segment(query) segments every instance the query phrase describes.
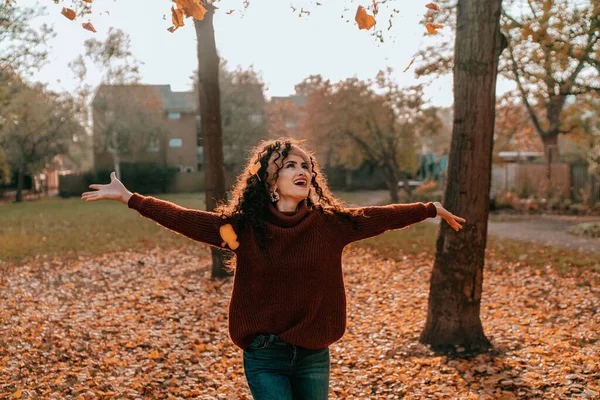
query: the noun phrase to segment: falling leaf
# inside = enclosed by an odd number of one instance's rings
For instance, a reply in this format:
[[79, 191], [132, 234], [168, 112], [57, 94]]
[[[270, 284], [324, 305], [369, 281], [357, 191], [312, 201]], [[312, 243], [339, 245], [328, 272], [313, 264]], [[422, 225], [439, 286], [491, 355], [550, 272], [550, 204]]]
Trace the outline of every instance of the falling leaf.
[[172, 22], [176, 30], [179, 27], [184, 26], [184, 13], [182, 9], [173, 7], [171, 8], [172, 14]]
[[85, 22], [87, 23], [82, 23], [82, 27], [87, 30], [92, 32], [96, 33], [96, 31], [94, 27], [91, 22]]
[[88, 3], [92, 3], [92, 0], [83, 0], [83, 1]]
[[427, 23], [426, 26], [426, 28], [429, 34], [437, 34], [437, 30], [443, 28], [443, 25], [442, 25]]
[[203, 5], [201, 4], [199, 0], [172, 0], [177, 4], [178, 8], [183, 10], [186, 17], [190, 17], [191, 16], [199, 20], [203, 20], [204, 16], [207, 11]]
[[69, 8], [63, 7], [61, 13], [63, 15], [67, 18], [71, 20], [74, 20], [76, 17], [76, 12], [73, 10]]
[[232, 10], [227, 11], [226, 14], [231, 15], [235, 10], [232, 9]]
[[168, 30], [168, 31], [172, 33], [176, 30], [177, 30], [177, 27], [173, 26], [170, 27], [166, 29]]
[[378, 14], [378, 4], [376, 0], [373, 0], [373, 14], [376, 15]]
[[232, 250], [236, 250], [239, 246], [239, 242], [237, 242], [237, 236], [231, 224], [225, 224], [227, 225], [222, 225], [219, 230], [222, 238], [225, 242], [223, 245], [223, 247], [226, 243]]
[[375, 24], [375, 18], [367, 13], [365, 9], [362, 6], [358, 6], [357, 12], [355, 18], [360, 30], [364, 29], [368, 30], [372, 28]]
[[406, 72], [411, 66], [415, 60], [415, 58], [413, 58], [408, 65], [403, 71], [404, 72]]
[[21, 389], [17, 390], [17, 391], [13, 393], [12, 398], [15, 399], [20, 399], [22, 395], [22, 390]]
[[439, 6], [433, 3], [430, 3], [425, 6], [425, 7], [432, 10], [437, 11], [441, 10], [440, 9]]

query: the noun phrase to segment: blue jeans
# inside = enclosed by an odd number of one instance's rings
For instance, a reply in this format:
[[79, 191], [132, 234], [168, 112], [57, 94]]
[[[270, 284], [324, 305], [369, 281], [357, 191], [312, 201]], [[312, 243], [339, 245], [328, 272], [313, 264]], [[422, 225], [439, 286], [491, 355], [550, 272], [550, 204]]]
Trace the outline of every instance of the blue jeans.
[[300, 399], [323, 400], [328, 398], [329, 378], [330, 369], [329, 348], [311, 350], [298, 346], [288, 344], [273, 334], [259, 334], [243, 353], [245, 375], [251, 392], [255, 400], [295, 400]]

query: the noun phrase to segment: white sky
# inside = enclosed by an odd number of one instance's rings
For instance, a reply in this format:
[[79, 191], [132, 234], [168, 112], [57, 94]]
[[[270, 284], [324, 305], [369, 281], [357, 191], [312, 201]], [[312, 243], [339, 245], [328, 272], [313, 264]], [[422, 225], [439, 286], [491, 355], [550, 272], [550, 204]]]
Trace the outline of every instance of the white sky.
[[[366, 30], [359, 30], [353, 18], [358, 5], [369, 6], [371, 1], [337, 0], [322, 0], [323, 6], [316, 6], [314, 1], [262, 0], [250, 0], [250, 8], [243, 10], [242, 0], [221, 0], [214, 21], [217, 48], [221, 57], [227, 60], [230, 68], [240, 65], [245, 68], [251, 65], [261, 74], [266, 87], [266, 97], [292, 95], [294, 85], [311, 74], [320, 74], [335, 82], [354, 76], [364, 79], [374, 78], [378, 70], [392, 67], [397, 81], [404, 87], [427, 79], [416, 80], [413, 73], [416, 62], [406, 74], [402, 72], [419, 48], [441, 38], [423, 35], [425, 28], [419, 23], [426, 10], [425, 6], [430, 0], [389, 1], [386, 5], [382, 5], [377, 19], [380, 27], [384, 28], [386, 41], [382, 44]], [[88, 18], [71, 21], [60, 14], [62, 7], [71, 5], [69, 1], [56, 4], [44, 0], [47, 15], [31, 21], [33, 27], [45, 22], [52, 24], [57, 34], [51, 42], [49, 62], [34, 78], [47, 83], [51, 89], [73, 91], [77, 82], [67, 64], [83, 51], [83, 41], [92, 37], [103, 41], [110, 26], [120, 28], [130, 35], [133, 55], [143, 63], [141, 67], [142, 82], [150, 84], [170, 84], [174, 91], [191, 90], [191, 75], [197, 65], [195, 33], [191, 17], [185, 20], [186, 25], [172, 34], [166, 30], [171, 24], [170, 8], [173, 3], [168, 0], [93, 0], [94, 13]], [[448, 76], [435, 79], [425, 93], [433, 104], [446, 107], [452, 103], [452, 78]], [[387, 31], [387, 15], [394, 6], [399, 9], [391, 30]], [[290, 9], [291, 4], [311, 10], [311, 15], [300, 17]], [[82, 30], [81, 23], [88, 20], [93, 23], [98, 33]], [[100, 80], [99, 73], [92, 71], [87, 81], [95, 86]], [[17, 0], [21, 5], [40, 5], [34, 0]], [[230, 16], [225, 13], [231, 9], [235, 10]]]

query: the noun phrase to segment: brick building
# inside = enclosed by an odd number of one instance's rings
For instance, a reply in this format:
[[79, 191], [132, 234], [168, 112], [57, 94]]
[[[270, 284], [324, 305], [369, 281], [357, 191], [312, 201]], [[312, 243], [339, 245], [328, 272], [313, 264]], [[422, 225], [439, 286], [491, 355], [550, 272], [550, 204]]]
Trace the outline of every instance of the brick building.
[[[194, 92], [172, 92], [170, 85], [135, 85], [101, 85], [98, 89], [92, 102], [93, 116], [93, 134], [97, 137], [102, 135], [102, 129], [115, 114], [114, 108], [134, 103], [157, 110], [157, 114], [161, 115], [162, 121], [157, 121], [166, 131], [164, 137], [160, 138], [155, 137], [142, 139], [143, 143], [136, 143], [135, 150], [128, 144], [119, 144], [120, 152], [119, 157], [122, 162], [155, 162], [159, 164], [178, 168], [182, 171], [190, 172], [197, 171], [198, 166], [202, 164], [202, 155], [200, 123], [196, 110], [196, 100]], [[94, 165], [95, 169], [110, 168], [113, 164], [113, 157], [107, 149], [96, 141], [94, 148]]]

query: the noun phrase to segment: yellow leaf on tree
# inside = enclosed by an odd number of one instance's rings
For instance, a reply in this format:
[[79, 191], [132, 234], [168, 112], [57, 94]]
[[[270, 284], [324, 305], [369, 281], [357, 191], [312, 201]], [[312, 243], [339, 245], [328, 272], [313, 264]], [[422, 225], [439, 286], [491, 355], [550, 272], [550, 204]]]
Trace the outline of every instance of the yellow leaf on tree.
[[222, 238], [225, 242], [221, 245], [224, 247], [226, 243], [232, 250], [236, 250], [239, 246], [239, 242], [237, 242], [237, 236], [231, 224], [227, 224], [221, 226], [219, 230]]
[[184, 13], [182, 9], [173, 7], [171, 8], [172, 14], [172, 19], [173, 25], [176, 29], [179, 27], [184, 26]]
[[203, 5], [201, 4], [199, 0], [172, 0], [177, 4], [178, 8], [184, 11], [186, 18], [191, 16], [199, 20], [203, 20], [204, 15], [207, 11]]
[[94, 27], [91, 22], [85, 22], [87, 23], [82, 23], [82, 27], [87, 30], [92, 32], [96, 33], [96, 31]]
[[76, 18], [76, 14], [75, 11], [69, 8], [63, 7], [61, 13], [63, 15], [67, 18], [71, 20], [73, 20]]
[[358, 6], [357, 12], [355, 17], [355, 21], [356, 21], [359, 27], [359, 29], [364, 29], [368, 30], [372, 28], [375, 24], [375, 18], [367, 13], [365, 9], [361, 6]]
[[427, 23], [426, 26], [426, 28], [429, 34], [437, 34], [437, 30], [443, 28], [443, 25], [442, 25]]

